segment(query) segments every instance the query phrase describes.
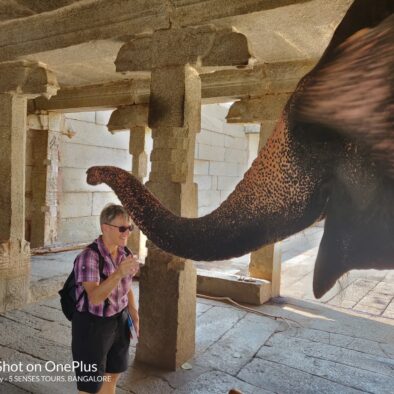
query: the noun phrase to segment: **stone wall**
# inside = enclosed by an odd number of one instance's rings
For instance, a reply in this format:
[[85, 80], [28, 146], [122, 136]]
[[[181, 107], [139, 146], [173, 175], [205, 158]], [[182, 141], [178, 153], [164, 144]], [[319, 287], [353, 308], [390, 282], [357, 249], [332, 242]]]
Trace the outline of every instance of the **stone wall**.
[[197, 139], [195, 157], [195, 182], [198, 183], [198, 215], [201, 216], [207, 214], [219, 206], [222, 201], [224, 201], [235, 186], [242, 178], [244, 173], [249, 166], [249, 151], [252, 150], [252, 156], [255, 156], [253, 146], [254, 140], [246, 133], [244, 125], [231, 124], [227, 124], [225, 120], [228, 110], [228, 106], [217, 104], [207, 105], [202, 107], [202, 113], [201, 132], [197, 135]]
[[[86, 169], [95, 165], [113, 165], [131, 171], [131, 157], [128, 150], [129, 142], [129, 133], [125, 132], [113, 134], [109, 133], [106, 127], [109, 118], [110, 112], [104, 112], [95, 112], [66, 114], [65, 131], [62, 135], [60, 143], [60, 160], [59, 173], [61, 189], [59, 195], [58, 243], [64, 244], [78, 242], [89, 242], [99, 234], [99, 215], [102, 208], [109, 202], [119, 202], [110, 188], [105, 185], [91, 186], [86, 183]], [[70, 139], [67, 134], [72, 136]]]

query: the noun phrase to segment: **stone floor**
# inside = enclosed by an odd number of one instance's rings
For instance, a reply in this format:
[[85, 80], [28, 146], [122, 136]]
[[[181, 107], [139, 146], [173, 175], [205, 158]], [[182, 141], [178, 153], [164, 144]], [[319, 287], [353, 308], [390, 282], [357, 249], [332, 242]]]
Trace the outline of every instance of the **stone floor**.
[[[117, 393], [155, 394], [176, 393], [194, 394], [227, 393], [228, 389], [236, 387], [246, 393], [353, 393], [362, 392], [382, 394], [393, 393], [394, 381], [394, 320], [386, 318], [366, 316], [350, 311], [344, 312], [322, 304], [303, 301], [288, 297], [284, 304], [269, 304], [254, 308], [263, 313], [273, 315], [276, 319], [258, 315], [211, 300], [198, 299], [197, 310], [196, 355], [188, 364], [174, 372], [167, 372], [131, 362], [128, 371], [120, 378]], [[22, 363], [23, 369], [29, 364], [42, 365], [42, 372], [14, 373], [0, 373], [0, 379], [13, 377], [13, 382], [3, 381], [0, 385], [0, 393], [75, 393], [75, 384], [67, 381], [74, 375], [66, 372], [45, 372], [45, 363], [49, 361], [63, 365], [70, 362], [70, 324], [62, 315], [57, 297], [0, 315], [0, 359], [9, 363]], [[131, 357], [135, 354], [135, 346], [134, 342], [130, 348]], [[23, 382], [22, 379], [34, 379], [34, 382]], [[138, 295], [138, 283], [134, 287]]]
[[[188, 393], [227, 393], [228, 389], [235, 387], [246, 393], [394, 393], [394, 271], [353, 271], [320, 301], [314, 299], [311, 288], [311, 278], [314, 259], [322, 232], [321, 225], [306, 230], [282, 242], [282, 297], [276, 301], [253, 309], [276, 318], [256, 314], [216, 301], [198, 298], [197, 311], [196, 356], [176, 372], [162, 371], [132, 362], [136, 343], [130, 347], [131, 359], [130, 367], [120, 380], [117, 392], [143, 394]], [[58, 297], [47, 298], [58, 289], [71, 267], [77, 251], [32, 257], [32, 298], [40, 301], [17, 310], [0, 315], [0, 360], [10, 363], [35, 364], [41, 365], [43, 370], [47, 360], [61, 365], [70, 362], [70, 324], [61, 313]], [[68, 372], [19, 372], [9, 373], [1, 372], [0, 379], [0, 393], [75, 393], [75, 384], [67, 381], [74, 375]], [[235, 261], [214, 265], [210, 268], [233, 271], [246, 269], [245, 261]], [[1, 380], [14, 376], [14, 382]], [[22, 379], [35, 379], [35, 382], [23, 382]], [[138, 281], [134, 289], [138, 296]]]

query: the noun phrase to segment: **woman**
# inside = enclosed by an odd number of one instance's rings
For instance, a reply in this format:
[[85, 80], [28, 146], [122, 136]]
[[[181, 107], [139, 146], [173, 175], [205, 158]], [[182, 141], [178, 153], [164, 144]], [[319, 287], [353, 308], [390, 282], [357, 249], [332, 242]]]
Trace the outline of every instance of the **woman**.
[[[133, 228], [130, 217], [124, 208], [120, 205], [110, 204], [103, 209], [100, 215], [100, 225], [102, 233], [97, 239], [77, 256], [74, 267], [76, 286], [76, 299], [80, 299], [72, 320], [72, 350], [74, 362], [79, 362], [75, 370], [77, 378], [77, 386], [80, 393], [91, 393], [110, 394], [115, 393], [116, 383], [121, 373], [127, 369], [128, 363], [128, 351], [130, 340], [130, 331], [128, 325], [128, 313], [132, 319], [137, 336], [139, 332], [139, 320], [138, 311], [131, 285], [133, 277], [139, 268], [139, 261], [126, 247], [128, 238]], [[102, 268], [100, 273], [100, 260]]]

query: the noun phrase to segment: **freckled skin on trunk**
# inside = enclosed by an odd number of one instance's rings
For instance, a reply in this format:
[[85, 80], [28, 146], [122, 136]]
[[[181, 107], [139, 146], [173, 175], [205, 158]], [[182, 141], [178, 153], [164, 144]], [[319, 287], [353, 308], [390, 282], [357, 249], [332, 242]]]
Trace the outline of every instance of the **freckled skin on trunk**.
[[[163, 207], [157, 199], [129, 173], [114, 167], [91, 167], [88, 172], [88, 184], [95, 184], [104, 182], [112, 188], [137, 225], [152, 242], [165, 251], [181, 257], [197, 260], [209, 261], [240, 256], [258, 248], [267, 243], [275, 242], [299, 231], [315, 222], [322, 213], [327, 197], [321, 185], [326, 175], [319, 164], [322, 158], [318, 153], [322, 149], [315, 148], [316, 154], [288, 134], [288, 123], [282, 119], [278, 124], [273, 135], [230, 196], [213, 212], [203, 217], [192, 219], [178, 217]], [[329, 143], [323, 141], [317, 143], [329, 148]]]

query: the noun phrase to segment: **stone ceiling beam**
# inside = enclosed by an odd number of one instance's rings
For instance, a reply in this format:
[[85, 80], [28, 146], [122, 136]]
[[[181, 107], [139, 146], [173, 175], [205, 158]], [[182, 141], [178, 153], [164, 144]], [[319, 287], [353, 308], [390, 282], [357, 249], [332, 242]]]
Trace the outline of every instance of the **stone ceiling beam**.
[[[300, 78], [312, 68], [316, 60], [276, 63], [257, 66], [252, 69], [232, 70], [223, 70], [200, 75], [202, 86], [202, 95], [203, 103], [226, 101], [251, 96], [260, 96], [270, 93], [284, 93], [293, 91]], [[113, 82], [108, 84], [85, 86], [61, 89], [57, 95], [48, 100], [44, 98], [38, 98], [30, 103], [29, 112], [37, 110], [45, 110], [71, 112], [115, 108], [122, 106], [149, 102], [150, 92], [150, 79], [137, 79]]]
[[108, 130], [112, 133], [119, 131], [123, 131], [126, 129], [130, 129], [143, 127], [144, 128], [148, 126], [148, 104], [142, 104], [140, 105], [133, 105], [123, 106], [113, 111], [107, 125]]
[[105, 0], [98, 0], [76, 3], [62, 8], [34, 16], [7, 21], [0, 24], [0, 61], [15, 59], [21, 56], [68, 47], [95, 40], [130, 37], [134, 35], [159, 29], [167, 29], [174, 25], [184, 27], [206, 23], [210, 21], [233, 16], [268, 10], [289, 5], [307, 2], [312, 0], [212, 0], [177, 1], [155, 0], [127, 0], [117, 1], [115, 8], [112, 2]]
[[281, 113], [291, 94], [292, 93], [282, 93], [278, 94], [268, 94], [264, 96], [252, 98], [235, 102], [230, 108], [226, 117], [227, 123], [260, 123], [264, 121], [277, 121]]
[[22, 95], [26, 98], [34, 98], [41, 95], [48, 99], [49, 99], [56, 94], [59, 88], [55, 75], [47, 69], [46, 65], [38, 62], [26, 61], [21, 61], [17, 62], [8, 62], [0, 63], [0, 92], [17, 95]]

